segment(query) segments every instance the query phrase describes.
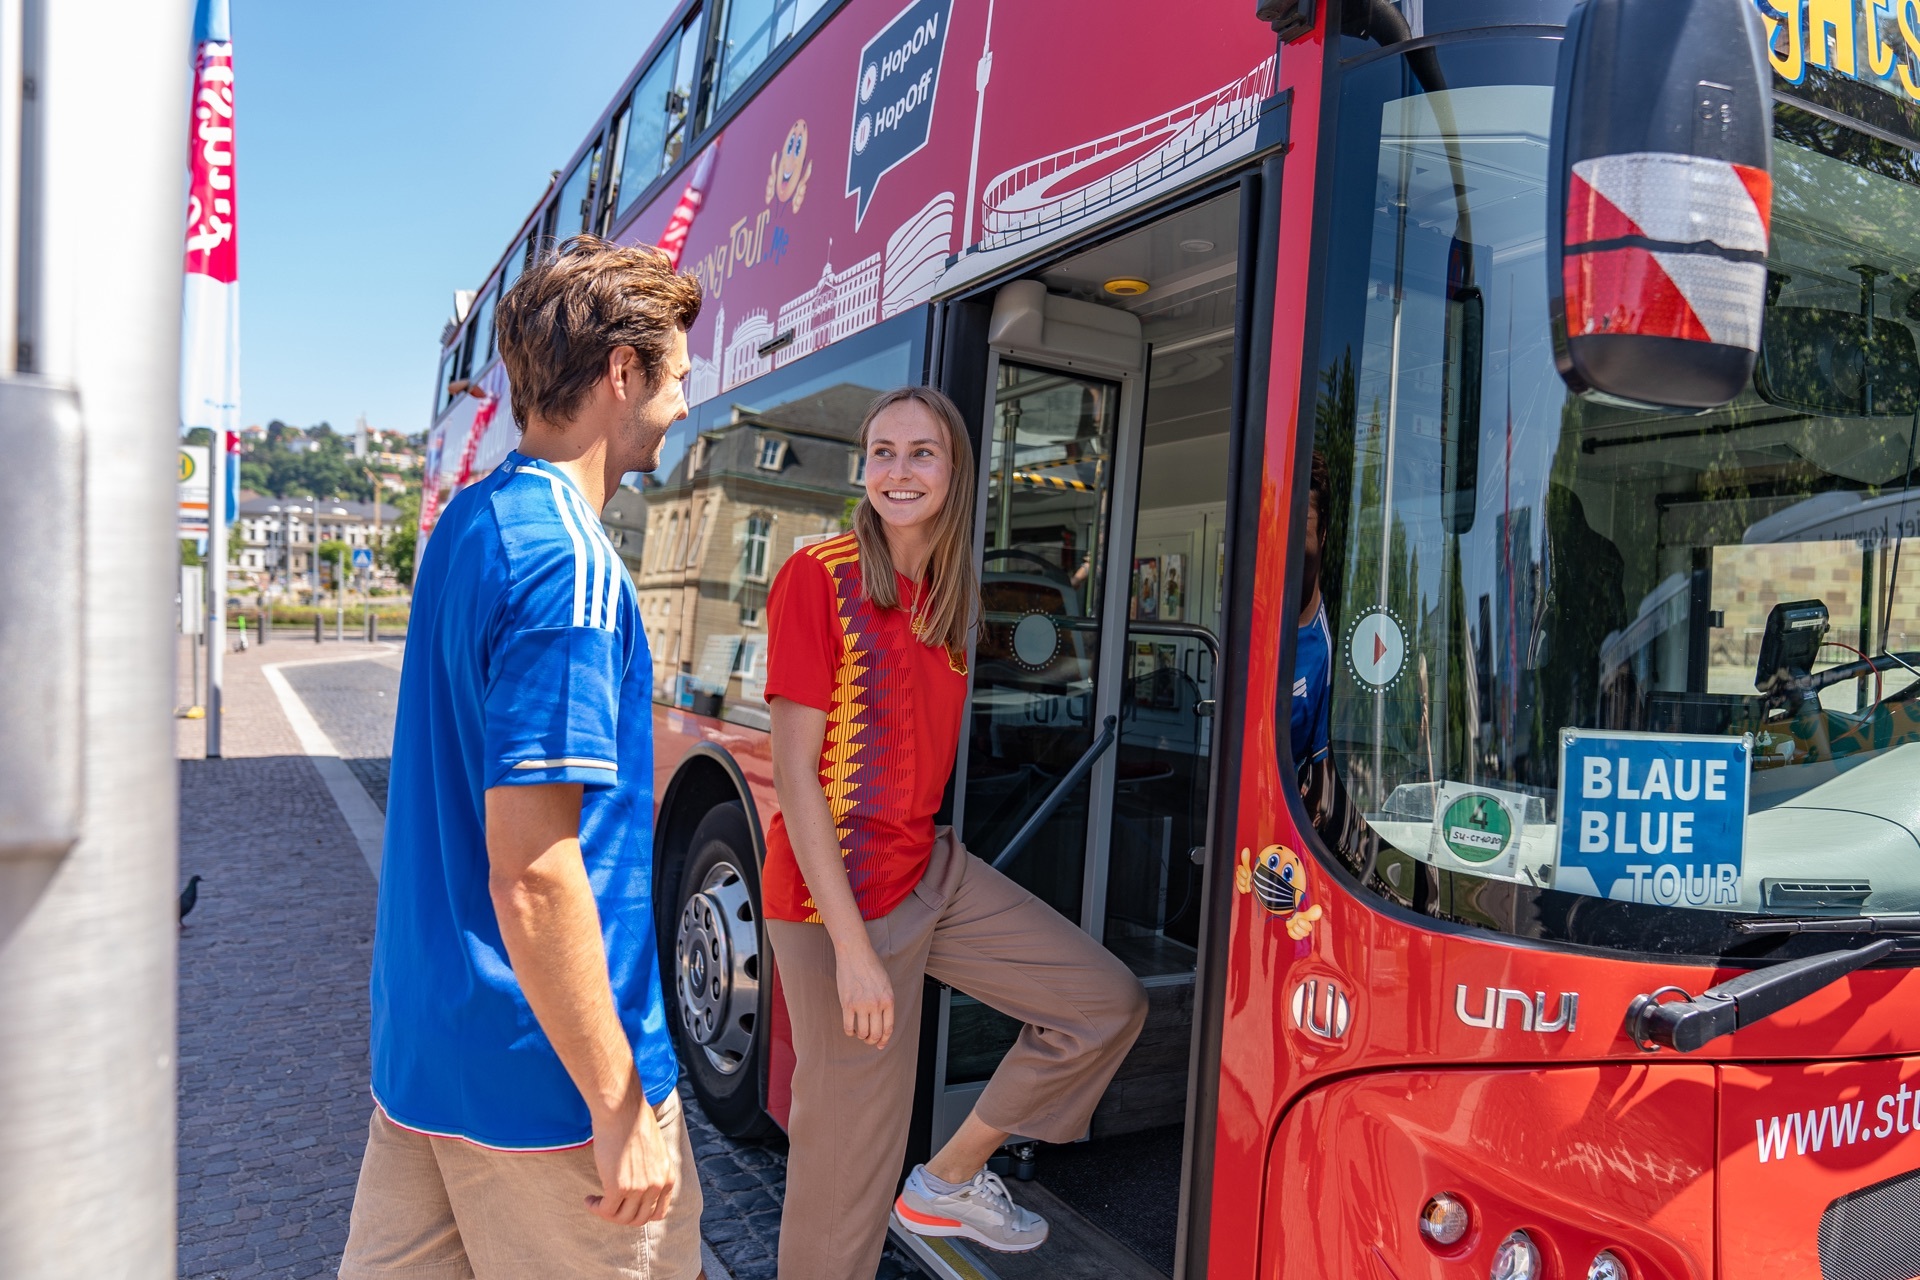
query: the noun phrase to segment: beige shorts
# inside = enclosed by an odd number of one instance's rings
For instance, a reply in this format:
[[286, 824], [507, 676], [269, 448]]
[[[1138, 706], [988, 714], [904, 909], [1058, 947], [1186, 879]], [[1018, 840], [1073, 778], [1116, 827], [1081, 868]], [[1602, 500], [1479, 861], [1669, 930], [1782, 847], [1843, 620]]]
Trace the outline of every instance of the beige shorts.
[[349, 1238], [339, 1273], [341, 1280], [404, 1276], [408, 1280], [526, 1280], [531, 1277], [585, 1277], [627, 1280], [694, 1280], [701, 1275], [700, 1226], [703, 1198], [678, 1096], [671, 1096], [654, 1110], [670, 1149], [678, 1153], [677, 1187], [666, 1218], [640, 1227], [620, 1227], [591, 1214], [583, 1200], [602, 1191], [591, 1145], [552, 1152], [499, 1151], [455, 1139], [429, 1137], [395, 1125], [375, 1107], [352, 1212]]

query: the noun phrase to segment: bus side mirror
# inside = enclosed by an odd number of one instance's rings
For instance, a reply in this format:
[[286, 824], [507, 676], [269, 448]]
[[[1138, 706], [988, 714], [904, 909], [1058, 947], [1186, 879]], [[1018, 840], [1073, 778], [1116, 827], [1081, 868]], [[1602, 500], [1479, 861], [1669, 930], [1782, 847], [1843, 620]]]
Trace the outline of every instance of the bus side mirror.
[[1703, 409], [1725, 405], [1749, 384], [1761, 339], [1771, 198], [1769, 70], [1758, 12], [1750, 0], [1584, 0], [1569, 22], [1559, 64], [1548, 196], [1549, 300], [1557, 365], [1569, 388], [1652, 406]]

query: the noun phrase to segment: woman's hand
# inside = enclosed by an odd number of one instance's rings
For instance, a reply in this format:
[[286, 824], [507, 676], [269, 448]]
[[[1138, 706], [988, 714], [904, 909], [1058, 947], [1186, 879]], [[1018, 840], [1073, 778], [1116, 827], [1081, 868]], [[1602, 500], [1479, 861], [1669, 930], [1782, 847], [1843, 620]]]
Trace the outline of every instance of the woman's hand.
[[870, 943], [863, 936], [851, 946], [836, 949], [836, 981], [842, 1010], [844, 1034], [883, 1050], [891, 1040], [894, 1020], [894, 995], [891, 980], [885, 967]]

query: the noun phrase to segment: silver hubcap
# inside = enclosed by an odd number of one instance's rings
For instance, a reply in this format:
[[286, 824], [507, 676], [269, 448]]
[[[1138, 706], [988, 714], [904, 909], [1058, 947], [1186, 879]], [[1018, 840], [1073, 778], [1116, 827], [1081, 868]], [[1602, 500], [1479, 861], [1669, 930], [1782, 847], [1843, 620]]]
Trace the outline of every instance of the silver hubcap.
[[690, 1040], [701, 1048], [714, 1068], [727, 1075], [741, 1069], [753, 1047], [758, 996], [758, 938], [750, 894], [737, 868], [723, 861], [713, 867], [698, 890], [688, 897], [681, 913], [675, 949], [675, 977], [681, 1021]]

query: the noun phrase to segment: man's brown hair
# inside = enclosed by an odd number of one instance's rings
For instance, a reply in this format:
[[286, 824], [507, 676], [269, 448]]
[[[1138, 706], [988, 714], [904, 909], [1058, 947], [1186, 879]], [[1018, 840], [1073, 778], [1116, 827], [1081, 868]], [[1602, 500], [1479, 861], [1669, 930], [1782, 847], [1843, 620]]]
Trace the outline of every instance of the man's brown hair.
[[677, 272], [663, 252], [646, 246], [620, 246], [596, 236], [582, 234], [541, 255], [503, 295], [495, 313], [497, 343], [510, 380], [512, 412], [523, 430], [534, 416], [555, 424], [571, 421], [590, 389], [604, 376], [611, 351], [624, 345], [633, 348], [650, 387], [658, 384], [677, 329], [690, 329], [699, 314], [703, 294], [695, 277]]

